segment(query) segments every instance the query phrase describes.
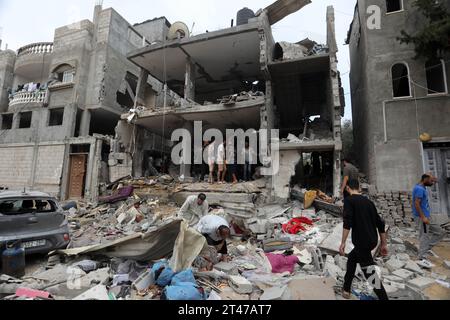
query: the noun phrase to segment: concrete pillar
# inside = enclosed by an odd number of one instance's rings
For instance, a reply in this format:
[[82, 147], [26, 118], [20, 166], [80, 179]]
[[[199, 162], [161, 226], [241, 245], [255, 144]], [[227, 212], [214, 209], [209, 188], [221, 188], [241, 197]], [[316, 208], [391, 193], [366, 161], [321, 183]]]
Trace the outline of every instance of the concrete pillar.
[[148, 79], [149, 74], [147, 70], [141, 68], [136, 90], [134, 105], [135, 109], [138, 105], [145, 105], [145, 91]]
[[194, 101], [195, 99], [195, 82], [196, 74], [195, 65], [189, 57], [186, 61], [185, 85], [184, 90], [184, 98], [190, 100]]
[[81, 137], [85, 137], [89, 136], [90, 132], [91, 113], [91, 112], [89, 109], [85, 109], [82, 114], [82, 117], [80, 127], [80, 131], [79, 136]]
[[[192, 177], [191, 172], [192, 164], [192, 155], [187, 154], [189, 155], [191, 160], [190, 163], [182, 163], [180, 166], [180, 176], [184, 176], [186, 178]], [[191, 121], [186, 121], [184, 125], [183, 124], [183, 128], [189, 131], [192, 138], [193, 135], [194, 129], [194, 123]], [[192, 139], [189, 141], [184, 143], [189, 143], [191, 146], [187, 152], [191, 152], [192, 148]], [[183, 150], [184, 153], [187, 150]]]

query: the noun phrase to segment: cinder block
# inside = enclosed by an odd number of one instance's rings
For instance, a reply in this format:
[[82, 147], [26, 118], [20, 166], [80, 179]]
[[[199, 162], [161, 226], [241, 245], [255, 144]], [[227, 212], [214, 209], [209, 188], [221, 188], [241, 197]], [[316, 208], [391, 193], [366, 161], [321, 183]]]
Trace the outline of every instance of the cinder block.
[[239, 276], [230, 276], [229, 284], [237, 293], [242, 294], [248, 294], [252, 293], [253, 289], [253, 287], [252, 283], [247, 280], [246, 278]]
[[435, 283], [435, 280], [430, 278], [422, 277], [418, 277], [414, 279], [407, 282], [410, 284], [410, 285], [421, 290], [423, 290], [427, 288]]
[[237, 266], [234, 264], [226, 262], [221, 262], [217, 264], [214, 267], [216, 270], [221, 271], [227, 274], [232, 275], [238, 275], [239, 272]]
[[393, 275], [397, 276], [405, 280], [413, 279], [415, 275], [414, 272], [404, 269], [400, 269], [393, 272]]

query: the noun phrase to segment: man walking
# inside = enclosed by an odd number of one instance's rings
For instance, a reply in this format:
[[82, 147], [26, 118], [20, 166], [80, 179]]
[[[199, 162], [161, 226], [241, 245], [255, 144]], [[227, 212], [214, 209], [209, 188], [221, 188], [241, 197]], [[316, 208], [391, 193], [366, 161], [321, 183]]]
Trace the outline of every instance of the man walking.
[[208, 214], [209, 210], [209, 206], [206, 200], [206, 195], [202, 193], [198, 196], [192, 195], [194, 196], [189, 196], [181, 208], [178, 214], [178, 217], [184, 219], [188, 223], [190, 227], [194, 227], [200, 220], [200, 219]]
[[350, 231], [352, 231], [352, 241], [354, 245], [354, 250], [348, 255], [347, 271], [344, 281], [344, 286], [342, 296], [346, 299], [350, 299], [352, 282], [354, 278], [357, 266], [359, 263], [365, 275], [367, 280], [373, 279], [374, 291], [380, 300], [388, 300], [388, 296], [378, 275], [375, 268], [375, 264], [371, 252], [377, 247], [378, 241], [378, 232], [381, 239], [381, 254], [386, 257], [388, 253], [385, 228], [385, 224], [381, 217], [378, 213], [374, 204], [368, 199], [360, 194], [360, 186], [358, 180], [350, 179], [345, 187], [349, 195], [344, 202], [344, 227], [341, 246], [340, 247], [340, 254], [345, 257], [345, 252], [346, 244]]
[[428, 174], [424, 174], [421, 179], [421, 182], [414, 187], [413, 192], [413, 202], [412, 204], [414, 217], [419, 231], [419, 247], [418, 258], [424, 263], [431, 265], [426, 259], [426, 256], [431, 253], [430, 250], [444, 238], [445, 234], [441, 226], [434, 222], [431, 213], [428, 197], [427, 187], [432, 187], [434, 183], [434, 178]]
[[346, 187], [349, 180], [358, 180], [359, 182], [359, 170], [353, 165], [349, 159], [344, 159], [343, 162], [344, 166], [343, 175], [343, 180], [341, 190], [341, 194], [344, 198], [344, 199], [349, 196], [348, 192], [346, 191]]

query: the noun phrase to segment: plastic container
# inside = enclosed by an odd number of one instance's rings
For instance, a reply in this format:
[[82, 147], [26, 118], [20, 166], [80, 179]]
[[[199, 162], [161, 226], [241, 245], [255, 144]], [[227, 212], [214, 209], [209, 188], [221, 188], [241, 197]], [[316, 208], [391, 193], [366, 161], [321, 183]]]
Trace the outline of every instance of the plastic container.
[[255, 13], [250, 9], [246, 7], [238, 11], [237, 16], [237, 26], [247, 24], [250, 19], [255, 18]]
[[17, 242], [12, 242], [7, 244], [7, 248], [2, 254], [2, 273], [8, 275], [12, 277], [19, 278], [23, 277], [25, 274], [25, 250], [22, 246], [20, 241], [15, 241]]

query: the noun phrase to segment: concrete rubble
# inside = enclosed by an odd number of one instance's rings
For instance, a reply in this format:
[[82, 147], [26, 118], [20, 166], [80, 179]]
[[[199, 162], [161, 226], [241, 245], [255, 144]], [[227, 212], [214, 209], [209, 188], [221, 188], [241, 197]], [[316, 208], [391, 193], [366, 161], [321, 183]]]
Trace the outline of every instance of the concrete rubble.
[[[131, 179], [121, 183], [135, 186], [134, 193], [129, 198], [113, 204], [96, 205], [79, 201], [75, 210], [70, 209], [68, 213], [72, 228], [72, 242], [68, 249], [51, 253], [47, 260], [22, 279], [15, 279], [2, 274], [0, 278], [0, 295], [5, 299], [41, 299], [42, 294], [32, 298], [17, 295], [19, 289], [39, 290], [48, 293], [48, 299], [67, 300], [148, 300], [169, 299], [177, 286], [176, 277], [181, 277], [202, 293], [196, 298], [214, 300], [308, 300], [312, 299], [327, 300], [342, 299], [340, 295], [348, 259], [338, 254], [343, 217], [336, 217], [334, 212], [328, 212], [314, 207], [304, 210], [302, 201], [294, 200], [286, 205], [272, 204], [256, 204], [257, 218], [242, 218], [217, 205], [211, 205], [211, 213], [221, 215], [227, 219], [233, 227], [229, 250], [232, 260], [226, 263], [214, 259], [214, 250], [205, 250], [203, 236], [196, 235], [176, 217], [180, 205], [178, 201], [179, 193], [188, 190], [202, 190], [202, 184], [188, 184], [166, 179], [156, 179], [150, 184]], [[414, 247], [404, 245], [408, 239], [414, 239], [415, 233], [393, 226], [389, 231], [390, 257], [382, 258], [374, 252], [375, 260], [382, 274], [382, 280], [390, 297], [394, 299], [427, 299], [423, 292], [434, 285], [447, 289], [448, 277], [435, 268], [426, 268], [416, 261]], [[233, 185], [211, 186], [216, 194], [228, 194], [228, 202], [250, 192], [264, 193], [252, 183]], [[374, 295], [359, 266], [353, 285], [354, 299], [366, 299]], [[283, 228], [290, 220], [301, 218], [311, 219], [312, 224], [294, 234], [286, 233]], [[448, 261], [442, 260], [442, 268], [448, 267]], [[254, 223], [265, 225], [259, 229], [254, 227]], [[151, 239], [160, 238], [164, 245]]]

